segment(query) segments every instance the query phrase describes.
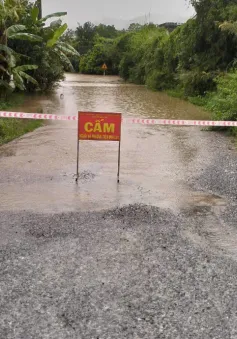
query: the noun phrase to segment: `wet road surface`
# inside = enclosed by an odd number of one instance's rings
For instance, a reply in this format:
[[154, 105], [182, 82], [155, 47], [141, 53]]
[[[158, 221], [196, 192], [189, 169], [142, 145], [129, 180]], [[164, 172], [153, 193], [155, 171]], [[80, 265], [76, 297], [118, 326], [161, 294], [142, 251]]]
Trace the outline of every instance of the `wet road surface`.
[[[206, 152], [198, 144], [196, 139], [203, 139], [202, 133], [194, 128], [176, 128], [154, 126], [122, 125], [121, 168], [121, 182], [118, 186], [116, 182], [118, 144], [109, 142], [100, 143], [94, 142], [81, 142], [80, 151], [80, 186], [74, 186], [74, 175], [76, 171], [76, 149], [77, 127], [75, 122], [52, 122], [51, 124], [23, 137], [19, 140], [1, 148], [1, 170], [4, 175], [0, 177], [1, 193], [1, 203], [0, 210], [29, 210], [41, 212], [75, 211], [79, 209], [102, 209], [130, 203], [147, 203], [157, 206], [164, 205], [168, 207], [175, 208], [192, 193], [185, 183], [187, 166], [194, 163], [198, 156], [197, 152]], [[48, 98], [30, 98], [23, 107], [17, 109], [25, 111], [32, 111], [41, 105], [45, 112], [63, 114], [75, 115], [78, 110], [114, 112], [122, 112], [126, 116], [142, 117], [199, 118], [205, 118], [208, 114], [189, 104], [163, 94], [151, 92], [140, 86], [120, 84], [117, 77], [94, 77], [70, 75], [55, 95]], [[64, 99], [60, 101], [60, 94], [64, 94]], [[24, 194], [21, 193], [24, 185]]]
[[[207, 132], [195, 127], [172, 127], [123, 125], [121, 157], [121, 184], [116, 183], [118, 145], [114, 143], [80, 142], [80, 184], [75, 184], [77, 130], [75, 122], [53, 122], [0, 148], [0, 225], [1, 283], [0, 338], [101, 338], [237, 338], [236, 302], [235, 297], [237, 284], [235, 277], [237, 272], [236, 171], [237, 162], [236, 151], [230, 140], [219, 134]], [[33, 111], [41, 105], [46, 113], [75, 114], [78, 110], [120, 112], [127, 116], [157, 118], [208, 119], [207, 113], [187, 103], [160, 93], [150, 92], [143, 87], [122, 83], [117, 77], [99, 77], [75, 75], [68, 75], [65, 81], [55, 94], [48, 97], [30, 97], [20, 110]]]

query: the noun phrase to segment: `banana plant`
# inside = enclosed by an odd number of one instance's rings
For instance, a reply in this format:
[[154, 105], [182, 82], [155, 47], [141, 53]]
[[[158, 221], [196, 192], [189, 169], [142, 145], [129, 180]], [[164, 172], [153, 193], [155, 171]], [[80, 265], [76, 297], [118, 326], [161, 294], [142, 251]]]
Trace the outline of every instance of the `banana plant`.
[[5, 89], [9, 90], [9, 85], [11, 88], [11, 90], [17, 88], [21, 90], [25, 90], [24, 80], [25, 80], [34, 84], [37, 85], [37, 81], [25, 72], [27, 71], [39, 68], [35, 65], [26, 65], [16, 66], [16, 53], [11, 49], [7, 45], [8, 39], [16, 39], [25, 40], [29, 41], [36, 42], [42, 41], [42, 38], [38, 36], [25, 32], [26, 26], [17, 24], [18, 25], [13, 25], [5, 29], [0, 40], [0, 73], [1, 79], [0, 86], [4, 87]]
[[[58, 19], [66, 15], [66, 12], [57, 12], [46, 16], [39, 20], [39, 9], [36, 4], [31, 11], [31, 17], [33, 25], [27, 29], [30, 31], [33, 31], [35, 35], [40, 35], [43, 39], [44, 45], [45, 43], [45, 48], [49, 49], [55, 56], [59, 58], [62, 64], [68, 69], [73, 71], [73, 67], [70, 61], [69, 57], [74, 56], [79, 57], [79, 54], [71, 45], [64, 42], [60, 41], [60, 39], [67, 29], [68, 27], [66, 23], [62, 25], [62, 20]], [[51, 22], [49, 26], [46, 26], [46, 21], [53, 18], [57, 19], [52, 22]]]
[[[39, 1], [30, 8], [28, 0], [0, 0], [0, 88], [4, 87], [4, 89], [17, 88], [21, 90], [25, 89], [27, 83], [33, 83], [37, 88], [37, 82], [35, 76], [38, 80], [37, 65], [33, 64], [41, 62], [31, 57], [31, 52], [39, 48], [44, 55], [50, 55], [57, 60], [68, 69], [73, 70], [69, 57], [74, 56], [79, 57], [79, 53], [70, 45], [60, 40], [67, 28], [67, 24], [63, 24], [61, 18], [68, 13], [64, 12], [59, 12], [51, 14], [41, 18], [39, 7]], [[21, 65], [22, 57], [34, 60], [31, 65]], [[55, 17], [55, 20], [48, 25], [47, 21]], [[25, 44], [15, 42], [14, 40], [25, 41]], [[9, 49], [9, 44], [14, 47]], [[8, 23], [11, 23], [10, 28]]]
[[4, 67], [4, 66], [0, 64], [0, 70], [2, 75], [0, 80], [0, 88], [1, 86], [6, 89], [11, 91], [17, 88], [21, 90], [25, 90], [25, 81], [30, 82], [37, 86], [38, 84], [36, 80], [33, 77], [26, 73], [28, 71], [37, 69], [39, 67], [36, 65], [25, 65], [17, 66], [16, 63], [15, 52], [11, 49], [8, 47], [4, 45], [0, 45], [0, 54], [3, 50], [5, 52], [5, 56], [4, 57], [1, 53], [0, 56], [0, 61], [3, 60], [7, 66], [8, 67]]
[[38, 68], [38, 66], [34, 65], [20, 65], [22, 66], [17, 66], [13, 68], [12, 67], [11, 73], [12, 71], [12, 77], [11, 81], [13, 81], [14, 86], [21, 90], [25, 90], [26, 89], [25, 85], [25, 81], [29, 82], [37, 86], [38, 86], [38, 83], [33, 77], [26, 73], [26, 71], [34, 70]]
[[5, 34], [7, 39], [14, 39], [25, 40], [33, 42], [39, 42], [43, 41], [42, 37], [27, 32], [23, 32], [27, 29], [25, 25], [13, 25], [11, 26], [5, 30], [4, 34]]
[[[24, 80], [36, 84], [36, 80], [26, 73], [26, 71], [34, 69], [38, 67], [35, 65], [26, 65], [16, 66], [16, 53], [12, 49], [8, 47], [8, 40], [11, 39], [25, 40], [29, 41], [36, 42], [42, 41], [42, 38], [33, 34], [28, 33], [25, 26], [17, 23], [19, 19], [19, 15], [23, 13], [25, 9], [23, 5], [23, 1], [13, 0], [0, 0], [0, 87], [8, 90], [12, 90], [16, 88], [23, 90], [25, 89]], [[8, 21], [9, 22], [15, 23], [7, 28]]]

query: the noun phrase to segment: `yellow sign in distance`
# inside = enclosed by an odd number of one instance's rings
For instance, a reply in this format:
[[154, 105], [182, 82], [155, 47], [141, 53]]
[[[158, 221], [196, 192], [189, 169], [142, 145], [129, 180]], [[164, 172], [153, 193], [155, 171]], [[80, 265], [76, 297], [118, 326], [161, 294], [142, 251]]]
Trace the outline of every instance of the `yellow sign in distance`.
[[104, 63], [102, 66], [102, 70], [104, 70], [104, 71], [108, 69], [107, 65]]

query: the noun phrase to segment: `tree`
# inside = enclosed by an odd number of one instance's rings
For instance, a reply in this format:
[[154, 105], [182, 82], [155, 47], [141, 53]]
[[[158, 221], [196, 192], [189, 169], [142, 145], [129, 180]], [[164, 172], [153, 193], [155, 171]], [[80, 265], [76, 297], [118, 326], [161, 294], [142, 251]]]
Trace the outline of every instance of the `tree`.
[[78, 26], [76, 29], [76, 38], [77, 46], [76, 48], [78, 52], [82, 55], [87, 53], [93, 46], [95, 41], [96, 33], [96, 26], [95, 26], [90, 22], [86, 22], [82, 27], [79, 23]]
[[[0, 94], [5, 96], [7, 91], [11, 91], [16, 87], [22, 90], [26, 89], [25, 88], [24, 79], [37, 85], [37, 81], [25, 72], [30, 70], [37, 69], [37, 65], [25, 65], [17, 66], [17, 53], [8, 46], [9, 40], [17, 40], [36, 41], [40, 41], [43, 39], [41, 37], [25, 32], [26, 28], [24, 25], [19, 24], [15, 24], [15, 23], [19, 21], [19, 16], [24, 14], [25, 10], [26, 1], [8, 0], [1, 0], [0, 3]], [[9, 26], [8, 27], [9, 23], [13, 23], [13, 25]]]
[[118, 64], [116, 56], [116, 46], [113, 40], [100, 37], [98, 37], [92, 49], [85, 55], [81, 58], [80, 62], [80, 66], [79, 68], [80, 72], [90, 74], [103, 74], [103, 71], [101, 67], [105, 62], [108, 68], [107, 74], [118, 74]]
[[[68, 29], [63, 35], [60, 39], [60, 41], [64, 42], [68, 44], [74, 48], [75, 50], [77, 47], [77, 43], [75, 31], [71, 29]], [[73, 55], [68, 57], [75, 71], [78, 72], [79, 70], [79, 64], [78, 55]]]
[[118, 32], [115, 27], [114, 25], [109, 25], [99, 24], [99, 25], [95, 27], [96, 33], [101, 37], [108, 38], [112, 39], [117, 37], [118, 36]]
[[[41, 41], [36, 42], [33, 44], [26, 40], [24, 44], [20, 41], [13, 41], [10, 46], [12, 48], [18, 53], [22, 55], [27, 55], [27, 57], [32, 63], [40, 66], [38, 69], [30, 70], [30, 75], [36, 79], [39, 85], [39, 88], [44, 91], [50, 89], [62, 79], [63, 79], [64, 69], [73, 71], [73, 67], [70, 61], [69, 57], [74, 56], [79, 60], [79, 54], [70, 44], [61, 40], [60, 39], [67, 29], [67, 24], [63, 24], [60, 18], [66, 14], [65, 12], [54, 13], [46, 16], [39, 20], [38, 18], [39, 10], [37, 5], [32, 5], [29, 3], [26, 7], [26, 15], [22, 16], [21, 21], [25, 26], [28, 32], [33, 35], [40, 37]], [[27, 89], [31, 91], [36, 89], [36, 85], [28, 85]], [[57, 19], [47, 25], [47, 20], [53, 18]]]
[[138, 30], [142, 29], [143, 26], [141, 24], [137, 23], [131, 23], [129, 26], [128, 31], [140, 31]]
[[174, 31], [179, 25], [180, 27], [180, 24], [173, 22], [166, 22], [157, 26], [166, 28], [166, 29], [170, 32]]
[[[33, 4], [26, 0], [0, 0], [0, 92], [5, 95], [7, 90], [11, 90], [16, 87], [21, 90], [29, 90], [31, 91], [36, 89], [45, 90], [52, 88], [57, 82], [63, 78], [64, 70], [74, 70], [69, 58], [73, 57], [77, 58], [77, 65], [79, 58], [79, 54], [69, 43], [60, 39], [66, 30], [68, 25], [62, 23], [60, 18], [67, 13], [61, 12], [51, 14], [43, 18], [39, 19], [39, 12], [38, 3]], [[56, 19], [47, 26], [47, 19], [56, 18]]]
[[67, 29], [63, 35], [61, 36], [60, 41], [64, 42], [69, 43], [74, 46], [76, 43], [76, 36], [75, 31], [71, 29]]

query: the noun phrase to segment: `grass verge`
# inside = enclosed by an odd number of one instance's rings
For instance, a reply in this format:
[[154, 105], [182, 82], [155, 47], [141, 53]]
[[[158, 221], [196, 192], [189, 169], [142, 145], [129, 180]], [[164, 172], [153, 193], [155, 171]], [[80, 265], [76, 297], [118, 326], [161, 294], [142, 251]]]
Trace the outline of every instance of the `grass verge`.
[[[180, 88], [177, 88], [171, 91], [167, 91], [168, 94], [174, 97], [178, 97], [182, 99], [187, 100], [193, 104], [199, 106], [203, 107], [204, 110], [210, 112], [212, 120], [229, 121], [237, 121], [237, 71], [232, 71], [234, 72], [224, 74], [224, 75], [217, 77], [215, 81], [217, 86], [216, 91], [206, 93], [206, 96], [185, 97], [184, 94]], [[237, 143], [237, 127], [210, 127], [209, 130], [223, 132], [228, 135], [234, 137]]]
[[42, 120], [22, 119], [0, 118], [0, 145], [11, 141], [27, 133], [31, 132], [37, 128], [41, 127], [43, 125], [43, 121]]
[[[22, 119], [0, 118], [0, 145], [4, 144], [13, 140], [40, 127], [44, 124], [43, 120]], [[13, 107], [17, 107], [23, 103], [24, 99], [22, 96], [13, 96], [15, 97], [11, 97], [11, 101], [8, 101], [0, 102], [0, 111], [3, 110], [9, 110]], [[42, 109], [39, 109], [37, 113], [42, 113]]]

